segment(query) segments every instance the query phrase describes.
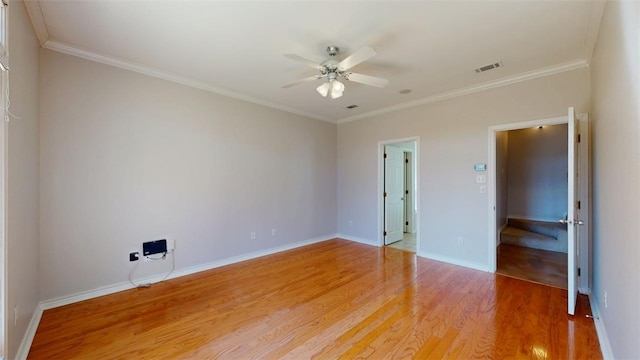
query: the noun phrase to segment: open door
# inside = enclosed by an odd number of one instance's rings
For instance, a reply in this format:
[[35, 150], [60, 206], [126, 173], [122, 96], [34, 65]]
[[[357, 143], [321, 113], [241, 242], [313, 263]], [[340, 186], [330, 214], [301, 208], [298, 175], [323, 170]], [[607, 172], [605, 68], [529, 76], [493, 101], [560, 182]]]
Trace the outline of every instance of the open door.
[[579, 122], [575, 115], [574, 107], [568, 108], [568, 204], [567, 219], [561, 219], [560, 222], [567, 225], [568, 249], [568, 267], [567, 271], [568, 285], [568, 313], [574, 316], [577, 298], [578, 288], [578, 268], [579, 264], [578, 257], [578, 231], [577, 226], [583, 225], [583, 221], [579, 219], [579, 208], [577, 205], [579, 191], [578, 180], [578, 136]]
[[404, 153], [401, 148], [391, 145], [386, 145], [384, 159], [384, 244], [387, 245], [403, 239], [403, 230], [404, 200], [403, 196], [404, 184]]

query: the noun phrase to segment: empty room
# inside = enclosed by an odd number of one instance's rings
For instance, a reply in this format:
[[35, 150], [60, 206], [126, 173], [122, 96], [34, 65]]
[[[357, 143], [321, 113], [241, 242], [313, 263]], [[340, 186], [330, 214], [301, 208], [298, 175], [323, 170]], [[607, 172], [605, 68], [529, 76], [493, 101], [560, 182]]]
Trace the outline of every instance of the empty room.
[[0, 97], [2, 101], [0, 188], [0, 359], [391, 359], [547, 358], [640, 359], [640, 316], [636, 310], [640, 286], [640, 67], [640, 3], [630, 1], [207, 1], [8, 0], [0, 8]]

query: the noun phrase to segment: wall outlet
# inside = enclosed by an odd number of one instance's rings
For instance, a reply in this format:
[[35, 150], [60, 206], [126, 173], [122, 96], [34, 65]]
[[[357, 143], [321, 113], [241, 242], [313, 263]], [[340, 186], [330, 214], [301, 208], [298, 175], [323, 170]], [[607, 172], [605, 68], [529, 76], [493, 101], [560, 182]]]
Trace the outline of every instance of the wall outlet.
[[353, 221], [351, 220], [348, 221], [348, 226], [351, 227], [353, 226]]
[[464, 241], [463, 237], [457, 237], [457, 243], [459, 246], [463, 246], [464, 245]]
[[137, 252], [131, 252], [129, 255], [129, 261], [131, 262], [140, 260], [139, 259], [139, 252], [135, 251]]
[[271, 234], [272, 236], [276, 236], [276, 229], [275, 227], [271, 229]]
[[256, 234], [255, 232], [251, 232], [250, 235], [251, 239], [254, 240], [256, 239]]
[[608, 302], [607, 295], [608, 297], [607, 291], [604, 291], [604, 298], [603, 300], [605, 308], [608, 308]]

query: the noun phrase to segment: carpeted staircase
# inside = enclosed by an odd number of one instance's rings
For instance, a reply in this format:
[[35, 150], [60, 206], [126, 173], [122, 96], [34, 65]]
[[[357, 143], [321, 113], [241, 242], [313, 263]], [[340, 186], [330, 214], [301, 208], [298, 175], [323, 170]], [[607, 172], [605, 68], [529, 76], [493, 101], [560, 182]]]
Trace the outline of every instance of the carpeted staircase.
[[568, 247], [566, 225], [555, 222], [546, 222], [523, 219], [509, 218], [506, 227], [500, 232], [500, 242], [519, 246], [544, 250], [567, 253]]

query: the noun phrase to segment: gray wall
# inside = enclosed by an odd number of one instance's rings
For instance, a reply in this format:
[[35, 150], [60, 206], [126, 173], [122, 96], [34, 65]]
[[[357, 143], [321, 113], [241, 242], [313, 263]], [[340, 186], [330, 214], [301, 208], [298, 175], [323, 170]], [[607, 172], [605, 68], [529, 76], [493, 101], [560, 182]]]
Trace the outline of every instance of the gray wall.
[[[38, 181], [39, 177], [38, 168], [38, 58], [39, 46], [22, 2], [11, 2], [9, 9], [9, 27], [10, 78], [11, 90], [10, 94], [11, 110], [19, 119], [12, 119], [8, 125], [7, 172], [6, 235], [7, 247], [7, 320], [6, 318], [8, 341], [6, 350], [9, 360], [14, 357], [38, 303]], [[14, 325], [14, 309], [18, 306], [18, 323]]]
[[[604, 323], [613, 354], [618, 359], [640, 359], [640, 314], [638, 310], [638, 297], [640, 290], [640, 106], [640, 2], [619, 2], [609, 1], [606, 5], [592, 63], [592, 97], [593, 121], [592, 125], [593, 153], [593, 201], [594, 287], [592, 295], [600, 311], [600, 318]], [[605, 304], [605, 291], [607, 295], [607, 304]]]
[[[489, 217], [486, 193], [480, 193], [473, 164], [488, 162], [488, 126], [561, 116], [566, 116], [568, 106], [575, 106], [578, 113], [588, 112], [590, 85], [589, 70], [584, 68], [451, 99], [339, 125], [338, 132], [338, 233], [344, 236], [375, 244], [379, 236], [377, 168], [378, 142], [415, 136], [420, 136], [420, 215], [420, 244], [419, 253], [436, 258], [446, 259], [480, 268], [488, 267], [488, 249]], [[464, 246], [457, 245], [456, 237], [464, 237]]]
[[509, 131], [508, 156], [508, 217], [555, 222], [564, 217], [567, 211], [567, 145], [568, 127], [564, 125], [545, 126], [541, 128], [532, 128]]
[[[41, 50], [40, 194], [41, 298], [47, 300], [126, 282], [132, 264], [128, 260], [128, 253], [141, 247], [141, 242], [164, 238], [175, 239], [177, 270], [245, 254], [336, 234], [336, 125], [306, 118], [47, 50]], [[141, 263], [138, 275], [167, 272], [170, 264]], [[277, 228], [277, 236], [270, 235], [272, 227]], [[250, 238], [250, 232], [256, 232], [256, 240]]]

